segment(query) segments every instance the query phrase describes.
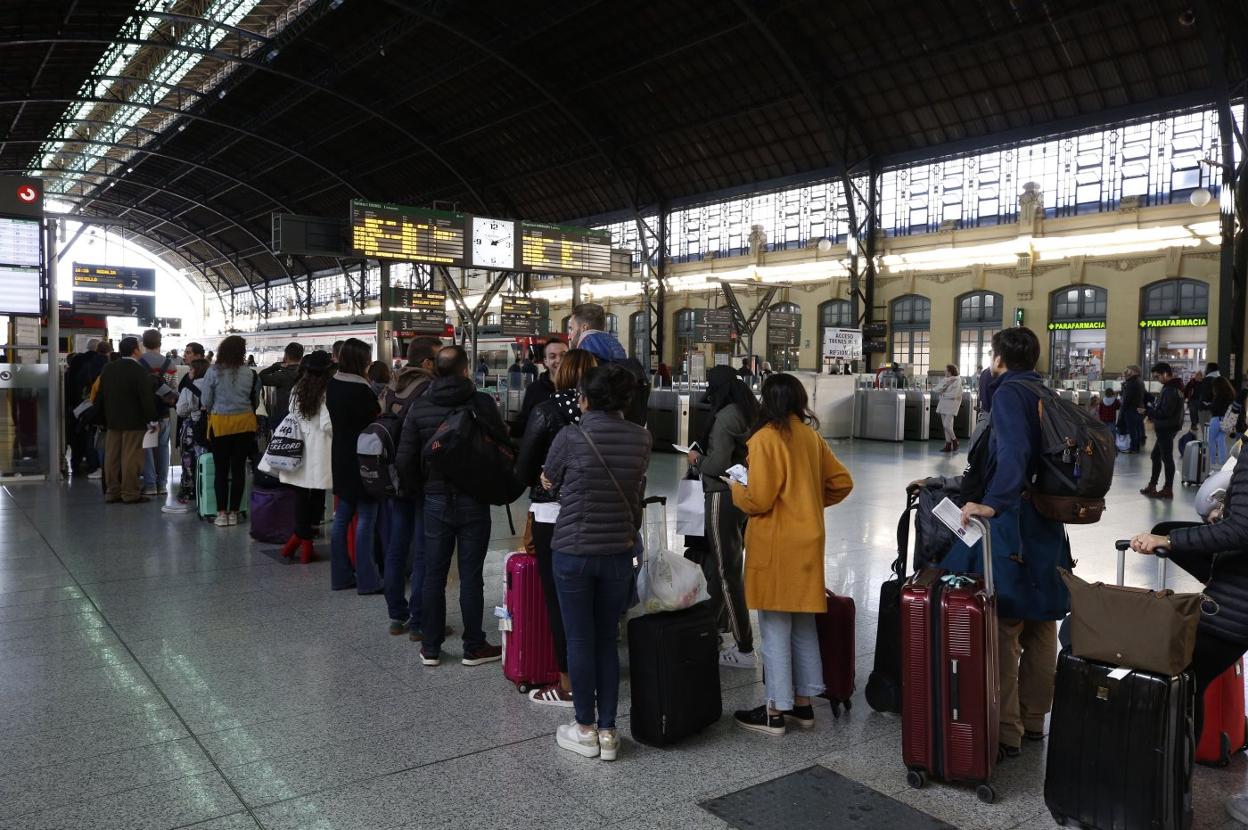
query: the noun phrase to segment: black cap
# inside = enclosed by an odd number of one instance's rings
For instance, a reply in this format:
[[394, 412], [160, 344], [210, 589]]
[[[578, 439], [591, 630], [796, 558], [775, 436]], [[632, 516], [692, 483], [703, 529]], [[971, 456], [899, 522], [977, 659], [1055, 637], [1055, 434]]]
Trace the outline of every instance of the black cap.
[[305, 355], [301, 361], [301, 367], [306, 371], [314, 373], [323, 373], [328, 371], [332, 365], [332, 357], [329, 353], [322, 350], [315, 350]]

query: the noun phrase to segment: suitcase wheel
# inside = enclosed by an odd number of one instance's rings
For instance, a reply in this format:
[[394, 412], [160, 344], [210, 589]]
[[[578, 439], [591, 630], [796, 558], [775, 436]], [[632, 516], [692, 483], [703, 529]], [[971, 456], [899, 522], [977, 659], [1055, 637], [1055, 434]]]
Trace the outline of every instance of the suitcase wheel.
[[926, 784], [927, 780], [926, 775], [922, 770], [910, 770], [907, 774], [907, 782], [912, 788], [919, 789], [923, 788]]
[[534, 688], [528, 683], [521, 682], [516, 684], [517, 691], [522, 694], [526, 694]]
[[989, 804], [993, 803], [995, 799], [995, 792], [991, 785], [985, 783], [977, 786], [976, 791], [976, 795], [979, 800], [984, 803]]

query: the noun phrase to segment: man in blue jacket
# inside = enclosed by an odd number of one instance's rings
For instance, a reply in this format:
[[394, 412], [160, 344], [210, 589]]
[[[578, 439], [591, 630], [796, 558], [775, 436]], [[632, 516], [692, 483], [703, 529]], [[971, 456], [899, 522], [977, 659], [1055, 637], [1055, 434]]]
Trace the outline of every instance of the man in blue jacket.
[[[1025, 495], [1040, 449], [1039, 396], [1027, 381], [1042, 381], [1035, 369], [1041, 347], [1035, 334], [1025, 327], [1013, 327], [998, 332], [992, 339], [992, 396], [987, 449], [978, 456], [972, 448], [972, 468], [978, 460], [982, 467], [964, 476], [964, 494], [969, 498], [962, 511], [964, 525], [972, 516], [987, 520], [992, 537], [993, 570], [998, 612], [998, 651], [1001, 695], [1000, 744], [1008, 758], [1019, 755], [1023, 738], [1038, 741], [1044, 738], [1044, 720], [1052, 705], [1057, 649], [1057, 621], [1066, 615], [1070, 599], [1056, 568], [1072, 566], [1064, 524], [1043, 518]], [[982, 543], [970, 548], [958, 543], [941, 565], [951, 571], [982, 573]]]

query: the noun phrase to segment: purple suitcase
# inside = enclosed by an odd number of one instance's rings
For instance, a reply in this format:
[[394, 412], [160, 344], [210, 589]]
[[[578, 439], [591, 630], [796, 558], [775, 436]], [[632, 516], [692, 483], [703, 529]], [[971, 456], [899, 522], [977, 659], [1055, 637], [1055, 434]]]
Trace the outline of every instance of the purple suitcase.
[[250, 535], [258, 541], [275, 544], [285, 543], [294, 533], [295, 499], [295, 491], [287, 487], [271, 488], [253, 487], [250, 496]]

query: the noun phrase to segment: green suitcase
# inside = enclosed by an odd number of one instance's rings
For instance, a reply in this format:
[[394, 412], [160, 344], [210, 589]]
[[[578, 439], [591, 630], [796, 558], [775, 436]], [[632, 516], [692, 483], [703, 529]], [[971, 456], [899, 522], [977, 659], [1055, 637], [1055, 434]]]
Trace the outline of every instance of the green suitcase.
[[[215, 460], [212, 452], [206, 452], [199, 457], [197, 465], [197, 473], [196, 490], [198, 513], [201, 518], [214, 519], [217, 513], [217, 508], [215, 490]], [[250, 474], [245, 474], [244, 487], [239, 513], [246, 515], [248, 511], [252, 483]]]

